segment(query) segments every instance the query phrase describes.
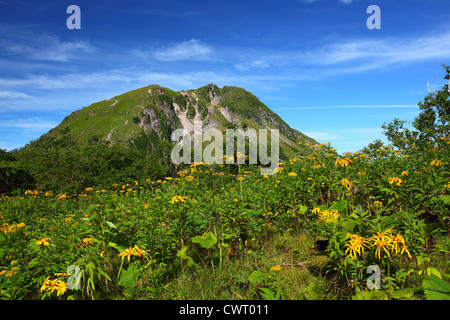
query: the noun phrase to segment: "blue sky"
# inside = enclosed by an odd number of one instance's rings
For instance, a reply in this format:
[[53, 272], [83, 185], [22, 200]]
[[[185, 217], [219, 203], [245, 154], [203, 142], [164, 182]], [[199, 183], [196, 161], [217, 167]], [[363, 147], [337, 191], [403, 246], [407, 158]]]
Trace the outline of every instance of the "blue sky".
[[[66, 115], [92, 103], [147, 85], [156, 84], [176, 90], [194, 89], [213, 82], [220, 87], [230, 85], [242, 87], [258, 96], [261, 101], [278, 114], [292, 127], [322, 142], [331, 142], [338, 152], [357, 151], [376, 139], [385, 139], [380, 125], [396, 118], [411, 122], [419, 113], [418, 103], [428, 94], [427, 80], [432, 91], [444, 85], [442, 64], [450, 64], [450, 13], [448, 0], [408, 1], [325, 0], [259, 1], [174, 0], [130, 1], [104, 0], [89, 1], [79, 0], [64, 1], [0, 0], [0, 148], [9, 150], [21, 147], [59, 124]], [[79, 5], [81, 12], [81, 29], [69, 30], [66, 25], [68, 5]], [[381, 11], [381, 29], [367, 29], [366, 22], [370, 15], [366, 11], [370, 5], [378, 5]]]

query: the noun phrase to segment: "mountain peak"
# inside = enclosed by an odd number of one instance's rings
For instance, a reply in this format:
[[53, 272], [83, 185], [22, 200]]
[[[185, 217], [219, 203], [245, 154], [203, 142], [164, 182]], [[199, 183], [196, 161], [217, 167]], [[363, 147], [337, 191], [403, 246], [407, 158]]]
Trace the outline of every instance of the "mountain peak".
[[241, 128], [268, 129], [278, 129], [280, 133], [280, 145], [286, 155], [300, 152], [302, 147], [297, 142], [305, 142], [316, 143], [313, 139], [290, 127], [276, 114], [261, 102], [256, 96], [242, 88], [231, 86], [225, 86], [221, 88], [212, 83], [197, 89], [177, 91], [154, 84], [125, 93], [103, 101], [98, 102], [74, 112], [65, 118], [62, 123], [32, 143], [47, 148], [55, 145], [62, 147], [79, 144], [103, 143], [113, 145], [133, 146], [149, 150], [155, 147], [160, 140], [170, 141], [172, 131], [182, 128], [193, 132], [194, 121], [202, 121], [203, 129], [216, 128], [220, 130]]

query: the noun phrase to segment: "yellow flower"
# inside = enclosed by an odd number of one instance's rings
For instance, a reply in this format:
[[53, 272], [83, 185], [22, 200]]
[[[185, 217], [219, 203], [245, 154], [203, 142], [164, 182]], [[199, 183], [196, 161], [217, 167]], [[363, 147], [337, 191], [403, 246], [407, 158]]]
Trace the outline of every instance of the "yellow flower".
[[348, 247], [345, 252], [346, 256], [349, 251], [350, 257], [354, 260], [356, 260], [357, 256], [360, 256], [363, 252], [364, 254], [364, 246], [369, 247], [368, 242], [361, 236], [357, 234], [353, 234], [347, 233], [346, 238], [350, 237], [350, 240], [344, 245]]
[[57, 196], [58, 200], [63, 200], [67, 198], [67, 195], [65, 194], [58, 194]]
[[407, 182], [406, 181], [397, 177], [391, 177], [393, 178], [388, 178], [389, 185], [390, 183], [391, 185], [395, 183], [398, 187], [399, 185], [400, 187], [401, 183]]
[[312, 209], [312, 213], [316, 213], [317, 214], [321, 211], [320, 207], [315, 207]]
[[339, 219], [340, 215], [338, 211], [339, 210], [328, 210], [320, 211], [320, 208], [318, 213], [317, 211], [317, 213], [319, 216], [319, 221], [325, 221], [325, 223], [328, 223]]
[[401, 254], [406, 251], [407, 254], [410, 259], [412, 259], [412, 257], [409, 251], [408, 252], [408, 248], [407, 245], [404, 243], [402, 243], [402, 249]]
[[82, 241], [84, 243], [87, 245], [91, 244], [93, 240], [92, 238], [83, 238]]
[[133, 248], [130, 248], [126, 249], [121, 253], [117, 255], [122, 258], [122, 261], [126, 256], [128, 259], [128, 261], [130, 261], [130, 257], [135, 254], [134, 253]]
[[89, 187], [88, 186], [85, 190], [86, 192], [91, 191], [93, 191], [93, 188]]
[[408, 171], [402, 171], [401, 175], [403, 176], [407, 176], [409, 174]]
[[294, 172], [291, 172], [289, 173], [288, 174], [289, 177], [294, 177], [298, 175], [298, 174]]
[[240, 176], [236, 178], [238, 181], [243, 181], [244, 179], [244, 177], [242, 176]]
[[37, 241], [36, 242], [37, 245], [42, 245], [46, 246], [50, 245], [49, 240], [51, 240], [51, 238], [45, 237], [47, 238], [43, 238]]
[[148, 251], [146, 251], [142, 249], [140, 249], [136, 244], [135, 247], [133, 249], [133, 254], [138, 257], [143, 256], [148, 254]]
[[18, 224], [13, 225], [9, 226], [6, 230], [6, 223], [5, 227], [1, 228], [1, 230], [5, 232], [5, 235], [7, 232], [10, 233], [14, 232], [20, 229], [21, 228], [25, 227], [25, 224], [23, 222]]
[[281, 266], [280, 265], [276, 265], [276, 266], [271, 267], [271, 271], [276, 272], [282, 271], [281, 270]]
[[187, 176], [184, 178], [188, 181], [191, 181], [195, 178], [192, 176]]
[[56, 283], [57, 296], [61, 295], [59, 294], [64, 294], [67, 290], [67, 286], [66, 282], [62, 281], [58, 281], [57, 285]]
[[354, 162], [351, 160], [347, 157], [348, 158], [338, 159], [335, 161], [335, 166], [338, 167], [338, 166], [343, 167], [347, 167], [350, 163]]
[[383, 205], [382, 202], [378, 201], [375, 201], [374, 203], [375, 207], [381, 207]]
[[170, 203], [181, 202], [186, 202], [184, 201], [188, 198], [185, 196], [174, 196], [170, 202]]
[[398, 246], [400, 244], [405, 244], [405, 241], [403, 237], [399, 234], [391, 237], [391, 241], [390, 245], [391, 247], [391, 251], [394, 252], [394, 249], [396, 254], [397, 254], [399, 249]]
[[64, 272], [62, 273], [57, 273], [53, 274], [56, 276], [60, 276], [64, 277], [72, 275], [72, 274]]
[[443, 162], [437, 159], [433, 160], [430, 162], [431, 167], [432, 166], [436, 166], [437, 167], [442, 165], [443, 163]]
[[44, 281], [40, 289], [40, 293], [41, 292], [50, 288], [50, 283], [51, 279], [50, 281], [48, 276]]
[[27, 194], [33, 195], [33, 191], [29, 190], [26, 190], [25, 193], [25, 195], [29, 195]]
[[341, 185], [345, 186], [348, 190], [350, 189], [352, 184], [349, 180], [344, 178], [344, 180], [343, 178], [340, 182]]
[[387, 231], [386, 231], [382, 233], [377, 232], [377, 235], [370, 237], [369, 240], [373, 241], [372, 246], [376, 247], [375, 257], [379, 256], [378, 257], [378, 259], [381, 259], [381, 250], [383, 250], [390, 258], [390, 254], [387, 249], [392, 243], [392, 235], [388, 229]]

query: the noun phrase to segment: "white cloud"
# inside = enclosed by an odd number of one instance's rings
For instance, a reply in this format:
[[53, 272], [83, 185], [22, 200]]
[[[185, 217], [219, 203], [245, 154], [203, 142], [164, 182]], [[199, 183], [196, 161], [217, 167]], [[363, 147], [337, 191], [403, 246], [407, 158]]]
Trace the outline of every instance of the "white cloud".
[[329, 109], [333, 109], [354, 108], [418, 108], [418, 105], [338, 105], [334, 106], [330, 106], [300, 107], [286, 107], [274, 108], [274, 110], [312, 110]]
[[[447, 60], [450, 55], [450, 32], [412, 38], [359, 39], [346, 40], [320, 46], [310, 50], [274, 51], [259, 55], [255, 53], [249, 54], [246, 61], [233, 64], [235, 68], [241, 71], [273, 67], [288, 67], [291, 71], [295, 68], [301, 68], [301, 74], [296, 75], [303, 79], [308, 78], [312, 80], [327, 76], [361, 72], [428, 60], [435, 59]], [[235, 55], [241, 59], [242, 53], [237, 50]]]
[[436, 58], [448, 58], [450, 55], [450, 32], [429, 36], [424, 36], [417, 38], [402, 39], [396, 38], [390, 38], [378, 40], [368, 40], [360, 39], [327, 45], [317, 50], [302, 53], [311, 65], [335, 65], [350, 62], [354, 65], [359, 60], [359, 67], [364, 66], [371, 68], [377, 68], [401, 62], [412, 62]]
[[48, 130], [55, 127], [58, 123], [50, 121], [42, 120], [38, 118], [34, 117], [35, 118], [21, 119], [17, 119], [13, 121], [12, 120], [8, 121], [1, 121], [0, 123], [0, 127], [6, 127], [10, 128], [23, 129], [27, 131], [39, 131]]
[[0, 99], [27, 99], [32, 97], [22, 92], [10, 91], [0, 91]]
[[156, 60], [169, 62], [171, 61], [190, 60], [203, 61], [212, 59], [213, 49], [209, 46], [203, 43], [196, 39], [192, 39], [189, 41], [184, 41], [169, 47], [157, 49], [152, 52], [152, 55]]
[[3, 40], [1, 43], [2, 48], [6, 54], [22, 57], [26, 59], [40, 61], [54, 61], [63, 62], [78, 58], [81, 53], [90, 53], [95, 51], [95, 49], [88, 41], [80, 40], [69, 42], [60, 41], [59, 38], [53, 35], [48, 34], [35, 37], [29, 36], [25, 38], [24, 36], [19, 36], [18, 39], [10, 40]]

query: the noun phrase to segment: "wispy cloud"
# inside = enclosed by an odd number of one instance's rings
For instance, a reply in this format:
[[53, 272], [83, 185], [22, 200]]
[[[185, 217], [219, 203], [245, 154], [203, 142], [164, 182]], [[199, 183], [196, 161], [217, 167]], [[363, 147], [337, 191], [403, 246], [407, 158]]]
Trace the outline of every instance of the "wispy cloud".
[[318, 106], [312, 107], [314, 106], [308, 107], [286, 107], [274, 108], [274, 110], [314, 110], [329, 109], [333, 109], [354, 108], [418, 108], [418, 105], [338, 105], [334, 106]]
[[0, 99], [27, 99], [32, 97], [30, 95], [21, 92], [11, 91], [0, 91]]
[[52, 61], [65, 62], [74, 59], [79, 58], [80, 54], [94, 52], [95, 48], [87, 41], [83, 40], [65, 42], [53, 35], [48, 34], [35, 37], [28, 37], [24, 38], [21, 34], [17, 38], [6, 40], [2, 40], [1, 45], [3, 54], [17, 57], [21, 57], [28, 60], [45, 61]]
[[156, 60], [169, 62], [170, 61], [179, 61], [183, 60], [188, 61], [190, 60], [199, 61], [211, 60], [213, 51], [212, 47], [209, 46], [196, 39], [192, 39], [189, 41], [184, 41], [165, 48], [159, 48], [151, 52], [151, 56], [155, 58]]
[[[309, 73], [312, 80], [325, 76], [353, 73], [385, 68], [403, 64], [413, 63], [433, 59], [447, 59], [450, 55], [450, 31], [431, 35], [424, 35], [420, 37], [402, 38], [368, 39], [363, 38], [339, 41], [314, 48], [309, 50], [279, 51], [262, 55], [252, 54], [248, 56], [247, 60], [234, 64], [235, 68], [240, 71], [265, 68], [272, 66], [276, 67], [299, 68]], [[323, 67], [328, 67], [323, 73]]]
[[40, 118], [32, 117], [34, 118], [19, 119], [7, 121], [0, 121], [0, 127], [6, 127], [10, 128], [23, 129], [30, 132], [31, 131], [37, 131], [48, 130], [56, 126], [58, 123], [51, 121], [41, 120]]

